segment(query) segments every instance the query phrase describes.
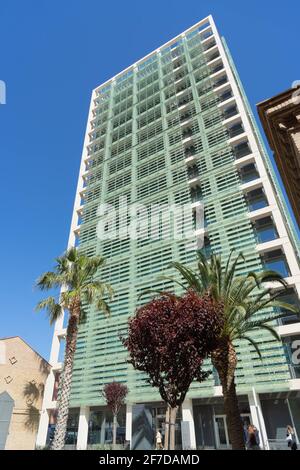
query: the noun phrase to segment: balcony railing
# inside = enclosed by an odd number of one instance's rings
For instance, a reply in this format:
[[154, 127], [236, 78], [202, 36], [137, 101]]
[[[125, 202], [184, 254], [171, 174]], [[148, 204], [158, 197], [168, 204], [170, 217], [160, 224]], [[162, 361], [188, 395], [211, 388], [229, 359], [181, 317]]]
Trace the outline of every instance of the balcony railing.
[[204, 41], [206, 39], [207, 39], [213, 35], [213, 32], [211, 31], [207, 31], [207, 32], [202, 34], [201, 36], [201, 40]]
[[182, 135], [182, 139], [185, 139], [192, 136], [194, 134], [193, 130], [189, 128], [190, 129], [187, 129], [183, 130]]
[[265, 243], [276, 239], [278, 238], [278, 234], [276, 229], [272, 224], [268, 226], [256, 228], [255, 232], [257, 243], [262, 244], [260, 243]]
[[218, 52], [215, 53], [208, 57], [208, 62], [210, 62], [214, 60], [219, 57], [220, 57], [220, 53]]
[[279, 326], [283, 326], [292, 324], [300, 322], [300, 316], [296, 314], [276, 308], [276, 314], [281, 314], [286, 316], [278, 319], [277, 318], [277, 323]]
[[192, 117], [192, 113], [188, 112], [188, 113], [181, 114], [180, 117], [180, 122], [183, 122], [187, 120]]
[[234, 154], [236, 159], [239, 159], [246, 156], [251, 154], [252, 152], [252, 151], [248, 143], [244, 143], [246, 144], [243, 144], [234, 148]]
[[228, 131], [229, 137], [232, 138], [237, 136], [245, 132], [245, 131], [242, 125], [238, 125], [228, 129]]
[[188, 158], [193, 156], [196, 155], [196, 151], [195, 147], [192, 146], [185, 149], [185, 158]]
[[199, 170], [197, 169], [192, 169], [190, 172], [188, 169], [188, 178], [189, 180], [193, 180], [193, 179], [198, 177], [199, 175]]
[[204, 48], [203, 46], [203, 50], [206, 51], [214, 47], [215, 45], [216, 47], [216, 43], [217, 42], [213, 41], [207, 45], [206, 44]]
[[235, 107], [233, 107], [229, 109], [224, 111], [223, 115], [224, 119], [225, 120], [226, 120], [232, 117], [237, 115], [238, 113], [238, 109]]
[[211, 75], [212, 75], [223, 69], [224, 69], [224, 68], [223, 64], [221, 64], [219, 65], [213, 69], [211, 71]]
[[285, 277], [290, 277], [290, 273], [286, 260], [283, 258], [277, 258], [275, 259], [263, 260], [264, 269], [278, 272], [282, 277], [287, 278]]
[[224, 77], [222, 78], [213, 84], [213, 89], [217, 88], [228, 82], [228, 78], [226, 77]]
[[232, 97], [233, 97], [232, 91], [230, 90], [228, 91], [227, 91], [221, 95], [219, 97], [219, 101], [222, 102], [226, 101]]
[[247, 197], [247, 202], [249, 211], [252, 212], [263, 208], [268, 206], [268, 202], [264, 196], [261, 196], [263, 197], [252, 199], [248, 199]]
[[203, 199], [202, 193], [198, 194], [191, 195], [191, 199], [192, 203], [194, 203], [201, 202]]
[[242, 173], [240, 177], [242, 185], [243, 184], [245, 184], [255, 180], [259, 178], [259, 175], [257, 171], [251, 171], [253, 172], [248, 172], [243, 174]]

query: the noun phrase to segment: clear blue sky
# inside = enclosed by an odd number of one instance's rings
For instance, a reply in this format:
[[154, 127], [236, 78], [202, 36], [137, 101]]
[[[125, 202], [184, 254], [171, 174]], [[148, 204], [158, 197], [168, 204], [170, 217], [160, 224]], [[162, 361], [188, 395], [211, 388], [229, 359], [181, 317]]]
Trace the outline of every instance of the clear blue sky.
[[1, 295], [0, 312], [0, 337], [20, 335], [48, 359], [52, 332], [43, 313], [34, 313], [33, 307], [41, 295], [33, 289], [34, 282], [40, 273], [51, 268], [53, 259], [64, 250], [67, 240], [91, 90], [98, 85], [212, 12], [219, 29], [226, 38], [252, 105], [290, 87], [294, 80], [300, 79], [299, 60], [299, 30], [300, 4], [298, 0], [282, 2], [255, 0], [245, 2], [229, 0], [179, 0], [123, 1], [106, 2], [99, 0], [0, 0], [0, 42], [1, 46], [0, 77], [7, 85], [7, 104], [0, 107], [0, 139], [2, 204], [0, 286]]

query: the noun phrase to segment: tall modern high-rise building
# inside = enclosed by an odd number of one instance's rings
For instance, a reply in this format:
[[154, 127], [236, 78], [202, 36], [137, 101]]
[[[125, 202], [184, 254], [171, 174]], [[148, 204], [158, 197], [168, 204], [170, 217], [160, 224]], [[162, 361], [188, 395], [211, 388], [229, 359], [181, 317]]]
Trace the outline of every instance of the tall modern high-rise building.
[[[83, 449], [90, 445], [108, 443], [111, 439], [111, 416], [100, 393], [104, 384], [113, 381], [127, 383], [129, 390], [126, 405], [119, 416], [117, 437], [119, 442], [126, 441], [132, 449], [152, 449], [155, 431], [163, 427], [165, 408], [156, 389], [148, 385], [143, 374], [133, 371], [119, 337], [126, 334], [128, 318], [144, 300], [139, 294], [146, 289], [176, 290], [175, 283], [158, 278], [162, 272], [169, 273], [168, 264], [174, 259], [195, 266], [195, 253], [187, 241], [178, 237], [102, 239], [97, 236], [97, 226], [102, 216], [98, 210], [100, 202], [110, 204], [115, 208], [126, 199], [128, 204], [190, 204], [191, 215], [201, 203], [205, 206], [205, 227], [198, 227], [195, 218], [194, 239], [202, 237], [207, 255], [212, 251], [220, 253], [226, 258], [232, 249], [244, 252], [245, 262], [239, 265], [239, 273], [267, 268], [279, 271], [286, 279], [289, 288], [281, 294], [285, 300], [297, 304], [300, 291], [299, 243], [269, 157], [264, 147], [238, 75], [226, 44], [217, 31], [213, 18], [209, 16], [95, 89], [92, 94], [70, 235], [69, 246], [78, 245], [80, 250], [87, 255], [102, 254], [108, 262], [100, 277], [113, 285], [116, 294], [111, 306], [112, 314], [109, 319], [93, 308], [89, 309], [86, 321], [80, 327], [74, 368], [67, 439], [66, 443]], [[298, 317], [287, 313], [276, 326], [283, 342], [277, 342], [267, 331], [259, 331], [252, 335], [262, 350], [262, 361], [248, 343], [240, 341], [237, 348], [239, 362], [236, 377], [242, 420], [255, 424], [260, 431], [262, 447], [269, 448], [285, 439], [285, 426], [292, 424], [300, 435], [300, 325]], [[176, 445], [191, 448], [230, 448], [220, 386], [217, 375], [213, 373], [204, 384], [193, 383], [178, 416], [176, 428]], [[62, 364], [62, 344], [66, 332], [63, 316], [55, 325], [50, 362], [53, 368], [47, 383], [37, 442], [41, 446], [54, 425], [58, 379]], [[260, 80], [254, 70], [252, 80]], [[211, 368], [208, 361], [204, 367]]]

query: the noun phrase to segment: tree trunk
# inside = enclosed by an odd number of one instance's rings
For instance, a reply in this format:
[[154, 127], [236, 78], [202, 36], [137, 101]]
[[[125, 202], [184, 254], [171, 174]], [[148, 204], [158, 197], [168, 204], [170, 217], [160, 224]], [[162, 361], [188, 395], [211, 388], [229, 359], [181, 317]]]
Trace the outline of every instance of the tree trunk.
[[224, 405], [229, 437], [233, 450], [245, 450], [243, 426], [239, 409], [235, 383], [235, 372], [237, 364], [237, 358], [235, 349], [230, 340], [224, 340], [212, 354], [212, 362], [218, 373], [222, 387], [224, 401]]
[[173, 407], [175, 408], [171, 408], [170, 413], [170, 444], [169, 449], [171, 450], [175, 450], [175, 430], [176, 418], [178, 407]]
[[117, 416], [115, 413], [113, 416], [113, 449], [115, 449], [116, 443], [117, 427]]
[[58, 412], [54, 435], [51, 447], [52, 450], [60, 450], [64, 448], [69, 410], [69, 403], [71, 388], [71, 383], [75, 350], [76, 350], [76, 346], [78, 331], [78, 326], [80, 314], [80, 300], [75, 300], [72, 309], [70, 307], [70, 316], [67, 329], [66, 343], [65, 358], [64, 362], [63, 379], [60, 385], [61, 389], [60, 392], [60, 396], [58, 404]]
[[169, 427], [170, 419], [170, 407], [171, 406], [167, 405], [166, 414], [165, 425], [165, 429], [164, 446], [164, 450], [168, 450], [169, 448], [169, 431], [170, 425]]

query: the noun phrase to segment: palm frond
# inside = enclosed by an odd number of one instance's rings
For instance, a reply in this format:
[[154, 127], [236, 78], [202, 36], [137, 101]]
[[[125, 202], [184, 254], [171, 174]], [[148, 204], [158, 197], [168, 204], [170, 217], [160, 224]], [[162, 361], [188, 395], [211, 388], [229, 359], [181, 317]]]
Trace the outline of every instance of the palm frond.
[[37, 287], [41, 290], [49, 290], [55, 288], [59, 288], [64, 284], [65, 280], [64, 276], [60, 274], [53, 272], [49, 271], [44, 273], [37, 279], [36, 283], [36, 287]]
[[265, 283], [269, 282], [272, 283], [277, 282], [284, 286], [285, 287], [289, 286], [288, 285], [284, 278], [277, 272], [272, 270], [265, 270], [257, 274], [257, 278], [259, 279], [260, 283]]
[[187, 282], [190, 288], [194, 289], [195, 291], [200, 293], [202, 290], [202, 285], [196, 273], [191, 269], [178, 262], [173, 262], [168, 266], [175, 268]]
[[109, 316], [111, 312], [110, 307], [106, 301], [104, 299], [100, 298], [99, 298], [96, 303], [96, 308], [100, 311], [101, 311], [107, 316]]
[[156, 279], [160, 280], [164, 280], [169, 281], [176, 283], [179, 286], [184, 290], [186, 289], [187, 285], [180, 282], [176, 277], [172, 276], [165, 275], [161, 275]]
[[242, 335], [238, 338], [241, 340], [245, 340], [249, 342], [255, 349], [260, 359], [262, 360], [262, 355], [257, 342], [255, 341], [250, 337], [246, 335]]
[[44, 310], [46, 311], [49, 317], [50, 324], [53, 324], [62, 314], [62, 306], [58, 303], [56, 301], [54, 297], [51, 296], [47, 298], [40, 301], [37, 305], [35, 310], [37, 311]]
[[55, 271], [45, 273], [37, 280], [37, 286], [42, 290], [46, 290], [55, 287], [62, 287], [59, 303], [55, 303], [54, 298], [50, 297], [38, 303], [37, 310], [45, 309], [49, 316], [51, 324], [60, 316], [62, 307], [70, 310], [75, 299], [78, 298], [81, 306], [80, 319], [83, 319], [85, 315], [85, 309], [84, 302], [88, 305], [92, 303], [97, 303], [105, 313], [109, 311], [108, 304], [102, 298], [107, 297], [112, 301], [113, 293], [113, 289], [108, 283], [102, 282], [96, 278], [98, 274], [98, 270], [104, 266], [105, 260], [102, 256], [89, 257], [79, 252], [75, 247], [71, 247], [61, 256], [56, 259]]

